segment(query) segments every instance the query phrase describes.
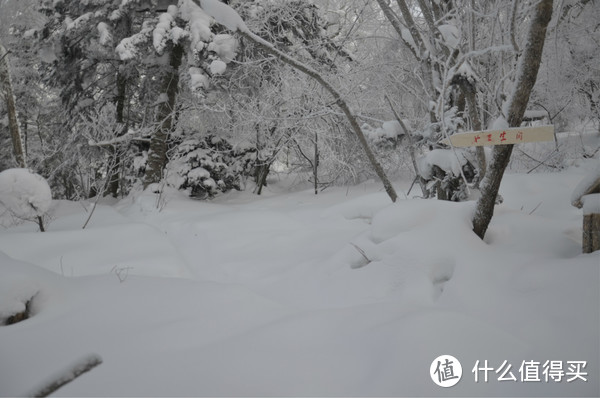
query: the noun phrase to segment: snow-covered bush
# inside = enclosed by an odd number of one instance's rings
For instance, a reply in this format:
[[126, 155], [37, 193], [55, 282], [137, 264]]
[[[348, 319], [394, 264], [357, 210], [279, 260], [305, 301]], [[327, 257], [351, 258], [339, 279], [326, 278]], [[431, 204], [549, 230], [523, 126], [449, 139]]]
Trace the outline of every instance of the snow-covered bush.
[[362, 128], [369, 140], [377, 147], [385, 149], [396, 149], [401, 139], [405, 134], [399, 122], [395, 120], [384, 122], [381, 127], [373, 127], [367, 124], [363, 124]]
[[0, 222], [20, 220], [26, 220], [38, 222], [41, 230], [44, 230], [42, 218], [49, 210], [52, 200], [52, 195], [50, 187], [43, 177], [26, 169], [18, 169], [8, 169], [0, 172]]
[[166, 179], [168, 184], [178, 189], [187, 189], [190, 196], [204, 199], [233, 189], [240, 190], [242, 179], [250, 173], [256, 157], [256, 149], [242, 146], [234, 148], [226, 139], [210, 135], [202, 139], [189, 139], [184, 141], [175, 148], [173, 156], [167, 167]]
[[454, 201], [463, 201], [468, 199], [468, 191], [463, 178], [463, 174], [469, 184], [477, 174], [473, 165], [475, 160], [471, 158], [469, 151], [463, 150], [435, 149], [416, 159], [420, 175], [427, 183], [426, 187], [429, 191], [429, 196], [437, 196], [438, 199]]

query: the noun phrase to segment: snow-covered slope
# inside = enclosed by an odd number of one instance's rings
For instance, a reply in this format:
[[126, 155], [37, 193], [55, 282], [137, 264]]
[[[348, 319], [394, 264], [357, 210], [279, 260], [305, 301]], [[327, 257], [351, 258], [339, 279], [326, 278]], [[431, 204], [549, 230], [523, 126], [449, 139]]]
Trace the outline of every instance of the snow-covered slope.
[[[88, 214], [80, 204], [59, 202], [47, 233], [36, 232], [34, 223], [0, 231], [0, 313], [20, 308], [33, 295], [33, 316], [24, 322], [0, 328], [0, 396], [24, 395], [86, 354], [99, 354], [104, 363], [58, 391], [60, 396], [355, 396], [476, 395], [599, 396], [600, 254], [580, 254], [582, 211], [570, 205], [571, 192], [593, 165], [591, 161], [558, 174], [507, 175], [500, 192], [506, 201], [498, 208], [484, 243], [471, 232], [470, 217], [474, 203], [452, 203], [408, 198], [392, 205], [376, 185], [331, 189], [316, 197], [309, 192], [271, 193], [259, 198], [243, 193], [231, 193], [211, 202], [198, 202], [169, 191], [158, 198], [146, 192], [113, 205], [99, 205], [86, 230], [80, 230]], [[462, 362], [463, 378], [456, 386], [445, 390], [433, 383], [428, 372], [433, 359], [450, 353]], [[543, 363], [559, 360], [567, 373], [570, 361], [586, 361], [586, 380], [544, 381]], [[522, 361], [538, 361], [540, 382], [520, 382]], [[490, 367], [489, 383], [475, 382], [474, 366], [487, 360]], [[495, 371], [506, 360], [517, 380], [500, 382]]]

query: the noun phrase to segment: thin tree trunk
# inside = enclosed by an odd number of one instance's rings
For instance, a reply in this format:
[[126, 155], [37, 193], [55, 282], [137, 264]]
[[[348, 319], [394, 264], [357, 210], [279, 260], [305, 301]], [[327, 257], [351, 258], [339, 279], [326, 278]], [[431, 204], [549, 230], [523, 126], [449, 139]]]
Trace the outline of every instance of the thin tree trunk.
[[[474, 131], [482, 131], [482, 125], [477, 104], [475, 86], [465, 78], [461, 78], [458, 83], [461, 90], [465, 97], [471, 122], [471, 126]], [[484, 148], [481, 145], [476, 148], [476, 154], [478, 162], [479, 174], [479, 184], [485, 176], [486, 172], [486, 161]]]
[[314, 150], [313, 174], [314, 184], [314, 191], [316, 196], [318, 193], [318, 171], [319, 161], [320, 154], [319, 156], [318, 137], [318, 133], [316, 132], [315, 131]]
[[[125, 109], [128, 101], [127, 96], [127, 86], [128, 80], [124, 70], [125, 66], [122, 61], [118, 66], [116, 78], [116, 94], [114, 100], [116, 111], [116, 122], [123, 127], [117, 134], [121, 136], [127, 132], [128, 124], [125, 120]], [[109, 150], [114, 161], [108, 176], [108, 185], [104, 195], [112, 195], [115, 199], [118, 195], [121, 182], [121, 154], [117, 145], [113, 145]], [[131, 18], [128, 14], [124, 14], [120, 19], [115, 34], [121, 39], [131, 36], [132, 22]]]
[[[111, 157], [114, 161], [109, 170], [108, 181], [108, 185], [104, 194], [105, 196], [110, 195], [117, 199], [120, 186], [120, 175], [121, 157], [117, 143], [109, 148]], [[123, 127], [118, 133], [119, 137], [126, 133], [127, 126], [125, 122], [124, 112], [126, 100], [126, 96], [127, 78], [120, 72], [118, 72], [116, 82], [117, 94], [115, 98], [116, 106], [116, 122]]]
[[13, 152], [17, 163], [19, 167], [23, 168], [27, 167], [24, 148], [18, 122], [14, 95], [13, 91], [9, 64], [8, 63], [8, 53], [4, 46], [0, 43], [0, 93], [3, 94], [6, 104], [8, 115], [9, 128], [13, 147]]
[[425, 198], [429, 198], [429, 192], [426, 187], [426, 182], [420, 174], [416, 158], [416, 146], [411, 132], [410, 132], [398, 113], [396, 111], [389, 97], [386, 95], [385, 97], [388, 102], [389, 106], [397, 121], [400, 125], [409, 140], [409, 152], [413, 166], [416, 176], [416, 181], [418, 182], [422, 192]]
[[[543, 50], [547, 28], [552, 16], [553, 0], [542, 0], [535, 6], [535, 14], [530, 26], [525, 50], [519, 63], [515, 88], [508, 104], [507, 120], [510, 127], [517, 127], [521, 124], [529, 99], [531, 91], [536, 81]], [[504, 171], [508, 165], [514, 145], [498, 145], [493, 148], [493, 156], [485, 178], [481, 185], [481, 196], [478, 201], [473, 219], [473, 230], [482, 240], [493, 217], [495, 203]]]
[[[382, 11], [401, 39], [411, 51], [417, 60], [420, 61], [421, 75], [424, 80], [424, 85], [426, 90], [431, 98], [435, 98], [436, 94], [436, 89], [434, 85], [432, 72], [434, 68], [429, 55], [425, 57], [422, 55], [426, 53], [425, 48], [424, 40], [419, 32], [416, 24], [406, 2], [402, 0], [397, 1], [399, 7], [408, 27], [408, 30], [417, 48], [413, 48], [410, 42], [405, 38], [405, 34], [403, 34], [401, 22], [386, 0], [376, 0]], [[434, 110], [430, 108], [429, 112], [430, 122], [435, 123], [438, 121]], [[436, 34], [435, 27], [432, 25], [433, 30], [430, 31], [431, 36]], [[424, 12], [429, 14], [428, 11]]]
[[256, 168], [256, 172], [255, 176], [256, 182], [256, 187], [255, 191], [257, 195], [261, 195], [263, 187], [267, 186], [267, 178], [270, 170], [271, 162], [267, 160], [260, 161]]
[[178, 93], [179, 75], [179, 67], [181, 66], [184, 50], [182, 45], [178, 44], [171, 49], [170, 58], [170, 69], [163, 79], [162, 88], [161, 92], [167, 95], [167, 100], [161, 103], [158, 107], [157, 116], [157, 121], [161, 124], [151, 139], [150, 148], [144, 182], [144, 187], [160, 181], [163, 176], [163, 171], [167, 162], [168, 138], [173, 126], [174, 111], [176, 99]]

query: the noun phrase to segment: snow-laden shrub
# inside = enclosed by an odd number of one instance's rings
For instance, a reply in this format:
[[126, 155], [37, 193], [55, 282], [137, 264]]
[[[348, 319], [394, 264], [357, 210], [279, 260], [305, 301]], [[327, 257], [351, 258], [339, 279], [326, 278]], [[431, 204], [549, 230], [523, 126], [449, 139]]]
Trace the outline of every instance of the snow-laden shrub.
[[405, 134], [399, 122], [395, 120], [384, 122], [381, 127], [373, 127], [368, 124], [363, 124], [362, 128], [366, 136], [377, 148], [388, 149], [396, 149], [401, 139]]
[[46, 180], [40, 175], [33, 173], [26, 169], [17, 168], [13, 169], [8, 169], [0, 172], [0, 222], [5, 223], [6, 221], [23, 220], [35, 221], [39, 223], [41, 231], [43, 229], [42, 217], [49, 211], [52, 200], [52, 195], [51, 190]]
[[235, 148], [225, 139], [211, 135], [201, 139], [189, 139], [184, 141], [175, 148], [171, 160], [167, 166], [166, 179], [168, 184], [178, 189], [186, 189], [190, 196], [204, 199], [233, 189], [240, 190], [243, 178], [250, 174], [256, 155], [256, 149], [242, 146]]
[[468, 191], [463, 179], [463, 174], [469, 184], [475, 177], [474, 159], [471, 159], [470, 153], [466, 150], [435, 149], [418, 158], [417, 162], [420, 177], [426, 182], [426, 187], [429, 191], [428, 196], [435, 196], [439, 199], [454, 201], [461, 201], [468, 200]]

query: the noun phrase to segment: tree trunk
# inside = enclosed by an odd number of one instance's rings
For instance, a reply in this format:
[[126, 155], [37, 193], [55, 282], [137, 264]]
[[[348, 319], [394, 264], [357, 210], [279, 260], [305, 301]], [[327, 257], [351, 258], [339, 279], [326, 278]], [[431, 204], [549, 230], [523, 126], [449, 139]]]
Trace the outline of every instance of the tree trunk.
[[40, 232], [45, 232], [45, 228], [44, 224], [43, 219], [41, 216], [37, 216], [36, 220], [40, 229]]
[[318, 134], [319, 133], [315, 132], [314, 149], [314, 157], [313, 166], [314, 192], [316, 196], [318, 193], [318, 168], [320, 160], [319, 161], [320, 153], [319, 155], [318, 138]]
[[[109, 166], [108, 177], [108, 185], [104, 195], [106, 196], [110, 195], [117, 199], [120, 186], [120, 177], [121, 157], [117, 144], [110, 147], [109, 149], [112, 161]], [[124, 121], [125, 121], [124, 112], [126, 100], [126, 94], [127, 80], [123, 73], [118, 72], [116, 81], [117, 87], [117, 93], [115, 98], [116, 108], [116, 122], [123, 127], [117, 134], [121, 136], [126, 133], [127, 126]]]
[[[403, 25], [386, 0], [376, 0], [382, 11], [395, 30], [400, 38], [411, 51], [415, 57], [420, 63], [421, 73], [423, 80], [424, 87], [430, 97], [435, 98], [437, 91], [433, 79], [434, 68], [431, 55], [426, 49], [424, 39], [420, 33], [413, 17], [413, 14], [405, 1], [401, 0], [397, 0], [397, 3], [413, 41], [417, 48], [413, 48], [412, 44], [406, 39], [403, 30]], [[420, 7], [424, 6], [423, 13], [430, 29], [429, 34], [433, 36], [439, 33], [435, 27], [433, 21], [429, 21], [431, 13], [434, 9], [435, 2], [432, 2], [432, 10], [427, 9], [423, 1], [419, 1]], [[435, 110], [430, 107], [429, 112], [430, 123], [434, 123], [438, 122]], [[435, 49], [435, 46], [430, 47]]]
[[173, 121], [176, 98], [178, 93], [179, 75], [179, 67], [181, 66], [184, 50], [182, 45], [178, 44], [171, 49], [169, 70], [163, 78], [162, 88], [161, 93], [167, 95], [167, 100], [159, 104], [157, 114], [157, 119], [159, 126], [151, 140], [144, 182], [144, 187], [160, 181], [163, 176], [163, 171], [167, 162], [168, 138], [173, 126]]
[[[471, 126], [474, 131], [482, 131], [482, 125], [476, 99], [476, 90], [474, 85], [466, 78], [459, 78], [458, 84], [465, 98], [467, 104], [470, 120], [471, 118]], [[485, 177], [486, 171], [486, 161], [484, 147], [478, 146], [476, 150], [479, 172], [479, 183]]]
[[582, 249], [582, 253], [591, 253], [595, 251], [600, 250], [600, 214], [584, 214], [583, 221]]
[[[508, 103], [507, 121], [510, 127], [517, 127], [521, 124], [529, 99], [531, 91], [536, 81], [544, 45], [547, 27], [551, 19], [553, 4], [553, 0], [541, 0], [535, 8], [535, 14], [530, 26], [525, 50], [519, 63], [515, 88], [512, 97]], [[483, 239], [493, 216], [495, 202], [503, 175], [511, 156], [513, 145], [498, 145], [493, 148], [493, 154], [491, 162], [481, 186], [481, 196], [478, 201], [473, 219], [473, 230], [479, 237]]]
[[8, 53], [4, 46], [0, 42], [0, 93], [3, 94], [6, 104], [8, 115], [9, 128], [13, 147], [14, 156], [19, 167], [23, 168], [27, 167], [24, 148], [18, 122], [14, 95], [13, 91], [9, 65], [8, 62]]
[[255, 175], [256, 185], [255, 193], [258, 195], [262, 195], [262, 190], [267, 184], [267, 178], [270, 171], [271, 162], [267, 160], [262, 161], [258, 160], [256, 167]]
[[[127, 86], [128, 80], [124, 70], [125, 66], [122, 61], [118, 66], [116, 78], [116, 94], [114, 100], [116, 111], [116, 122], [123, 127], [117, 134], [121, 136], [127, 132], [128, 125], [125, 121], [125, 110], [127, 103]], [[112, 195], [115, 199], [118, 195], [121, 183], [121, 154], [118, 148], [118, 144], [110, 147], [110, 151], [112, 162], [110, 166], [108, 178], [108, 185], [104, 195]], [[131, 35], [132, 25], [132, 20], [128, 14], [124, 14], [119, 21], [116, 33], [120, 40]]]
[[396, 120], [399, 124], [409, 140], [409, 152], [413, 166], [416, 176], [416, 180], [419, 184], [422, 193], [425, 198], [429, 198], [429, 191], [427, 188], [427, 184], [424, 178], [420, 174], [416, 158], [416, 146], [411, 132], [410, 132], [398, 113], [396, 111], [389, 97], [386, 95], [385, 97]]

